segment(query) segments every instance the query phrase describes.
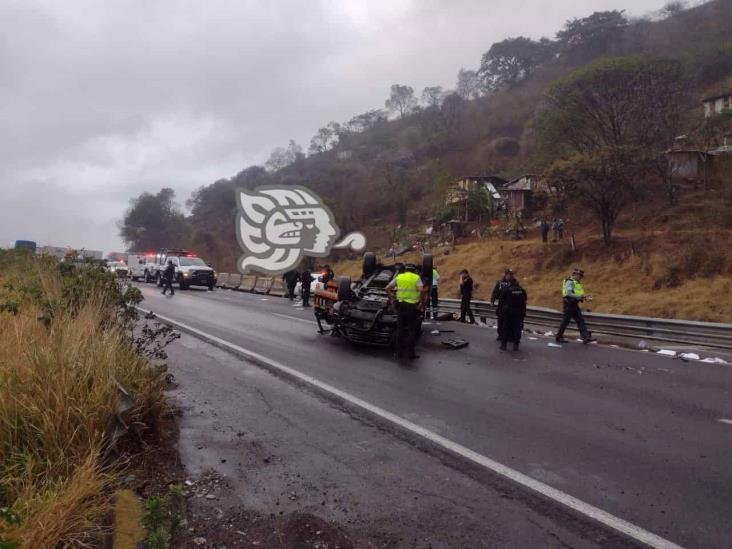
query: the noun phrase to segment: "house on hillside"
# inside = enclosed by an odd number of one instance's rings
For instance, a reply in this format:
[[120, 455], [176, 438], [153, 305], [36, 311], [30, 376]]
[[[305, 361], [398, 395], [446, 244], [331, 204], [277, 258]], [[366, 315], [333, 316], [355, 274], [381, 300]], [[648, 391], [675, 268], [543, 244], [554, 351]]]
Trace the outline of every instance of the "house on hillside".
[[502, 188], [501, 192], [509, 209], [517, 212], [521, 212], [532, 209], [533, 195], [538, 191], [545, 190], [545, 184], [540, 176], [536, 174], [526, 174], [514, 179]]
[[506, 180], [497, 176], [489, 175], [491, 176], [465, 176], [461, 177], [454, 182], [448, 191], [446, 199], [446, 204], [456, 204], [464, 202], [469, 192], [474, 191], [482, 187], [488, 192], [490, 196], [496, 200], [502, 199], [499, 191], [507, 182]]
[[708, 118], [714, 115], [721, 114], [724, 110], [728, 110], [732, 111], [732, 89], [728, 89], [706, 97], [702, 100], [704, 107], [705, 118]]
[[693, 148], [682, 148], [666, 151], [666, 156], [668, 163], [669, 176], [673, 182], [683, 182], [692, 183], [705, 181], [709, 171], [710, 159], [709, 154], [705, 151]]

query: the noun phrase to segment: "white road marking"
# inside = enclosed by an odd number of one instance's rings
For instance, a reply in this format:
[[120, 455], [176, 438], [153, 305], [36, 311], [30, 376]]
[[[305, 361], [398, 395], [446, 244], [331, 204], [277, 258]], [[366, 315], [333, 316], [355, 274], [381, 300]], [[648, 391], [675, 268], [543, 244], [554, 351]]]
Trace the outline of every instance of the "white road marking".
[[730, 419], [721, 418], [717, 420], [718, 422], [727, 424], [732, 425], [732, 420]]
[[317, 324], [317, 322], [313, 320], [304, 319], [297, 317], [279, 313], [272, 313], [272, 315], [288, 319], [306, 323], [313, 324]]
[[[683, 549], [679, 545], [559, 490], [459, 444], [423, 427], [306, 374], [264, 356], [173, 319], [155, 313], [159, 319], [191, 334], [196, 335], [278, 372], [295, 379], [361, 409], [425, 439], [541, 495], [548, 498], [627, 536], [656, 549]], [[148, 314], [148, 310], [138, 307], [140, 311]]]

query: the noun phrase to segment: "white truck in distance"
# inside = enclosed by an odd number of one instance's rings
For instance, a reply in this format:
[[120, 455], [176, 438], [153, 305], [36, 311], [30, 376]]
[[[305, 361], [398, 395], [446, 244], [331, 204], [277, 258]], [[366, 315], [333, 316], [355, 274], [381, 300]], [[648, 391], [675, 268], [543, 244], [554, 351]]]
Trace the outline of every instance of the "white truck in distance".
[[127, 263], [130, 277], [134, 282], [140, 279], [144, 279], [148, 282], [151, 281], [154, 277], [147, 278], [146, 275], [148, 264], [154, 258], [153, 254], [132, 253], [128, 253], [127, 258]]

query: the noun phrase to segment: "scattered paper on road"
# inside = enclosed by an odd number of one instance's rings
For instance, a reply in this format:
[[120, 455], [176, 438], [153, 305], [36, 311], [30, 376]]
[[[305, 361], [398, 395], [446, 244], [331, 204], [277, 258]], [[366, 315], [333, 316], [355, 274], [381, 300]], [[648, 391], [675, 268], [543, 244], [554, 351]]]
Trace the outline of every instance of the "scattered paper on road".
[[544, 333], [544, 335], [549, 337], [554, 335], [552, 331], [548, 331]]
[[558, 348], [562, 348], [562, 345], [560, 344], [550, 342], [546, 344], [548, 345], [546, 346]]
[[677, 354], [677, 352], [672, 350], [662, 349], [656, 352], [659, 354], [665, 356], [671, 356], [675, 357]]
[[700, 361], [705, 363], [724, 364], [728, 364], [728, 362], [721, 358], [717, 357], [709, 357], [702, 360]]
[[430, 333], [433, 335], [439, 335], [440, 333], [440, 331], [438, 330], [432, 330]]
[[692, 360], [699, 360], [700, 358], [699, 354], [693, 353], [681, 353], [680, 356], [682, 358]]
[[534, 337], [528, 337], [529, 340], [538, 340], [538, 338]]

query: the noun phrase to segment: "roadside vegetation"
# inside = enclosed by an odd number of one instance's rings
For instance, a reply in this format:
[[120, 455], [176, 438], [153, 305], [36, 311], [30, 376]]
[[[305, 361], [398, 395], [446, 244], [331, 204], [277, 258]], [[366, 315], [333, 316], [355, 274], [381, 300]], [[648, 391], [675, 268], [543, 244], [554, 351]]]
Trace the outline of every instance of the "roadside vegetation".
[[114, 443], [120, 444], [119, 423], [114, 419], [123, 390], [127, 395], [126, 426], [140, 435], [155, 428], [165, 405], [163, 394], [166, 373], [147, 362], [153, 339], [136, 335], [134, 305], [142, 299], [137, 289], [122, 290], [112, 275], [90, 268], [61, 263], [17, 251], [0, 251], [0, 380], [0, 544], [1, 548], [84, 547], [98, 543], [104, 531], [103, 526], [119, 466], [114, 461]]

